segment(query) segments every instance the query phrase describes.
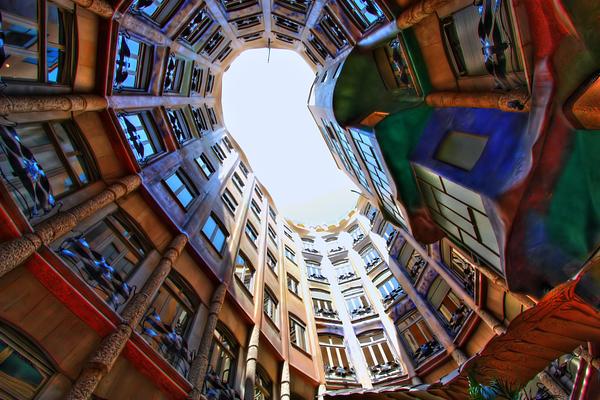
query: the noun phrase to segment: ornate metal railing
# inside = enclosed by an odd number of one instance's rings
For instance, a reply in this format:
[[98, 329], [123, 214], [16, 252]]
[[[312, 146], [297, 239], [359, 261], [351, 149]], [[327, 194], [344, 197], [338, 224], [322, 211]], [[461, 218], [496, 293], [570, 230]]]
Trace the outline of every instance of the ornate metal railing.
[[324, 368], [326, 376], [326, 379], [337, 379], [352, 380], [356, 380], [356, 373], [353, 367], [343, 366], [335, 366], [325, 365]]
[[360, 307], [355, 309], [350, 312], [351, 316], [353, 319], [362, 317], [368, 315], [373, 314], [374, 312], [371, 306], [363, 306], [365, 307]]
[[348, 280], [355, 278], [357, 276], [355, 272], [348, 272], [346, 273], [345, 273], [338, 275], [338, 282], [341, 283]]
[[176, 81], [176, 75], [178, 60], [172, 52], [169, 56], [167, 63], [167, 67], [165, 72], [164, 85], [164, 91], [174, 91], [178, 89], [175, 87]]
[[115, 309], [124, 304], [136, 293], [136, 286], [131, 286], [125, 281], [125, 277], [113, 268], [103, 255], [91, 248], [84, 236], [80, 236], [68, 238], [59, 247], [58, 252], [63, 258], [68, 260], [79, 273], [89, 286], [99, 290], [107, 296], [107, 303]]
[[178, 142], [181, 144], [190, 139], [183, 127], [179, 119], [175, 110], [167, 109], [166, 112], [170, 123]]
[[415, 254], [413, 258], [414, 261], [412, 265], [407, 265], [407, 269], [412, 282], [415, 283], [418, 279], [421, 274], [421, 272], [425, 269], [427, 265], [427, 261], [424, 260], [420, 254]]
[[213, 371], [212, 368], [207, 372], [203, 389], [203, 393], [208, 400], [241, 400], [240, 394], [233, 388], [226, 383], [222, 381], [220, 376]]
[[362, 233], [357, 236], [357, 237], [353, 239], [353, 244], [355, 244], [361, 241], [361, 240], [366, 236]]
[[366, 263], [365, 268], [367, 272], [368, 272], [382, 261], [380, 257], [377, 257], [370, 261], [371, 262]]
[[430, 341], [425, 343], [415, 350], [413, 354], [413, 358], [417, 364], [420, 364], [433, 355], [438, 353], [444, 349], [442, 345], [435, 340]]
[[334, 310], [325, 308], [315, 308], [314, 310], [315, 316], [319, 316], [327, 318], [335, 319], [339, 319], [338, 311]]
[[304, 248], [303, 251], [306, 252], [314, 254], [319, 254], [319, 251], [315, 249], [311, 248]]
[[345, 248], [341, 246], [339, 246], [335, 248], [329, 250], [329, 254], [337, 253], [345, 250]]
[[327, 282], [328, 280], [327, 278], [319, 273], [312, 273], [308, 275], [308, 277], [309, 279], [318, 281]]
[[[23, 144], [20, 137], [14, 128], [9, 126], [0, 126], [0, 146], [11, 168], [12, 175], [18, 179], [22, 186], [21, 188], [12, 183], [5, 171], [0, 170], [5, 181], [12, 189], [18, 202], [21, 203], [21, 208], [29, 213], [29, 218], [33, 218], [40, 215], [46, 214], [53, 210], [58, 204], [55, 199], [47, 176], [44, 170], [35, 157], [32, 151]], [[25, 190], [27, 195], [21, 191]]]
[[384, 363], [376, 365], [369, 367], [370, 372], [373, 377], [378, 379], [388, 377], [388, 376], [397, 374], [402, 372], [402, 367], [399, 361], [395, 360]]
[[387, 295], [383, 297], [383, 302], [385, 306], [386, 306], [392, 303], [403, 294], [404, 294], [402, 287], [397, 287], [397, 288], [393, 290]]
[[113, 87], [118, 91], [123, 90], [123, 83], [127, 80], [129, 73], [131, 51], [128, 45], [126, 40], [129, 36], [125, 31], [120, 33], [121, 40], [118, 53], [116, 58], [115, 65], [115, 74]]
[[449, 329], [451, 334], [456, 335], [460, 330], [464, 324], [467, 320], [472, 311], [466, 305], [462, 304], [451, 314], [451, 321], [446, 321], [444, 317], [440, 314], [441, 318]]
[[187, 377], [190, 365], [195, 355], [194, 353], [189, 350], [186, 342], [180, 334], [178, 326], [172, 326], [165, 323], [161, 320], [160, 316], [154, 309], [150, 309], [142, 321], [142, 334], [147, 337], [155, 343], [160, 354], [179, 372], [185, 377]]

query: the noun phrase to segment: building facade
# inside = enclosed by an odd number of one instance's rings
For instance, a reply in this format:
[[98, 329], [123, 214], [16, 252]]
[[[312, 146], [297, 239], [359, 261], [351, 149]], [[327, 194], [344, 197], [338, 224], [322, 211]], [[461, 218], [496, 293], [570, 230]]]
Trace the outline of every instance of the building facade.
[[[468, 375], [486, 383], [497, 377], [533, 395], [586, 400], [598, 392], [598, 245], [597, 178], [599, 42], [593, 21], [600, 11], [589, 2], [522, 2], [442, 0], [237, 1], [155, 0], [25, 0], [0, 3], [0, 148], [0, 397], [10, 399], [207, 399], [420, 398], [467, 398]], [[355, 209], [335, 225], [308, 227], [286, 221], [222, 119], [221, 80], [230, 63], [245, 49], [264, 47], [296, 50], [316, 72], [309, 107], [338, 166], [350, 176], [363, 193]]]

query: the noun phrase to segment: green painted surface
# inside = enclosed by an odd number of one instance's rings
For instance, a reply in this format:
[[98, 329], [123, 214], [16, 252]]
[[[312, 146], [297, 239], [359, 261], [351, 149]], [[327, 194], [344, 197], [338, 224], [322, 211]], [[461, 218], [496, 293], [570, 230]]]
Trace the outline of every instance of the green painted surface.
[[425, 105], [399, 112], [386, 118], [375, 127], [376, 136], [386, 163], [392, 175], [402, 202], [409, 212], [415, 211], [422, 206], [422, 201], [409, 161], [409, 156], [417, 143], [433, 109]]

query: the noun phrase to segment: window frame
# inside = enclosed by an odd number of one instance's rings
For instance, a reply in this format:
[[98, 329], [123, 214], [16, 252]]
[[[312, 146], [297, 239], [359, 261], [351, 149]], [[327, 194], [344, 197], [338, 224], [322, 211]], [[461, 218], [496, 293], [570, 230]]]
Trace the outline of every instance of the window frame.
[[[205, 221], [201, 229], [201, 232], [204, 237], [210, 244], [213, 249], [221, 256], [223, 255], [223, 252], [226, 247], [228, 236], [229, 238], [229, 233], [221, 221], [214, 212], [211, 212]], [[224, 237], [220, 249], [217, 248], [213, 242], [216, 232], [220, 232]], [[215, 227], [209, 236], [205, 231], [205, 229], [209, 220], [212, 220], [215, 225]]]

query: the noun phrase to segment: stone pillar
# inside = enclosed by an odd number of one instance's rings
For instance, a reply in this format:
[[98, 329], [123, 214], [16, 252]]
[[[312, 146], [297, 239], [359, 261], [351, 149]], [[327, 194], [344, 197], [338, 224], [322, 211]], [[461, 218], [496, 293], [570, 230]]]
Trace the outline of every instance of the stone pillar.
[[283, 363], [282, 370], [281, 381], [280, 400], [290, 400], [291, 398], [290, 378], [289, 361], [285, 360]]
[[488, 92], [435, 92], [431, 93], [426, 96], [426, 102], [429, 106], [443, 108], [448, 107], [481, 108], [496, 109], [507, 112], [529, 112], [530, 108], [529, 94], [525, 91], [513, 91], [504, 93]]
[[246, 370], [244, 382], [244, 386], [245, 388], [243, 400], [254, 400], [254, 389], [256, 372], [258, 353], [260, 333], [260, 325], [254, 325], [251, 332], [246, 361]]
[[403, 11], [398, 17], [396, 21], [397, 27], [401, 30], [407, 29], [417, 24], [424, 19], [433, 14], [441, 7], [452, 1], [453, 0], [422, 0]]
[[173, 265], [183, 250], [188, 240], [187, 235], [179, 234], [172, 241], [162, 257], [159, 263], [143, 286], [142, 290], [129, 301], [122, 314], [123, 321], [119, 325], [116, 330], [104, 338], [95, 352], [86, 363], [67, 396], [67, 400], [78, 400], [89, 399], [100, 382], [111, 370], [126, 344], [135, 328], [141, 321], [149, 305], [170, 272]]
[[223, 305], [227, 289], [227, 283], [221, 283], [213, 294], [204, 332], [199, 346], [198, 353], [191, 365], [188, 380], [194, 384], [194, 388], [189, 396], [194, 400], [199, 400], [201, 397], [201, 393], [208, 367], [208, 358], [218, 320], [218, 316]]
[[21, 237], [0, 243], [0, 277], [9, 272], [21, 264], [43, 245], [48, 245], [58, 238], [67, 233], [85, 219], [100, 209], [135, 190], [141, 183], [140, 177], [136, 175], [131, 175], [120, 179], [87, 201], [66, 211], [61, 211], [34, 227], [34, 232], [26, 233]]
[[397, 279], [409, 298], [415, 305], [418, 311], [426, 322], [438, 342], [444, 346], [446, 350], [458, 364], [460, 366], [467, 361], [466, 355], [454, 344], [453, 340], [437, 318], [432, 312], [428, 303], [422, 297], [415, 288], [406, 274], [399, 266], [396, 261], [390, 258], [389, 267], [395, 271], [394, 275]]
[[549, 390], [549, 392], [553, 395], [556, 400], [568, 400], [569, 396], [561, 386], [557, 383], [553, 377], [549, 375], [546, 371], [543, 371], [538, 374], [539, 381]]
[[55, 111], [78, 112], [101, 110], [107, 108], [108, 104], [106, 98], [96, 95], [54, 95], [40, 96], [0, 96], [0, 115], [5, 115], [13, 113], [21, 113], [38, 112]]
[[186, 105], [199, 106], [206, 102], [206, 98], [199, 96], [186, 97], [182, 96], [142, 96], [120, 95], [113, 96], [109, 96], [107, 101], [110, 108], [116, 109], [139, 108], [153, 108], [163, 106], [167, 108]]
[[431, 258], [425, 249], [407, 232], [401, 229], [398, 231], [405, 239], [421, 256], [446, 282], [450, 287], [460, 298], [462, 302], [470, 308], [498, 335], [506, 333], [506, 329], [502, 322], [497, 319], [489, 312], [478, 305], [473, 298], [465, 289], [462, 284], [458, 283], [456, 280], [447, 269], [435, 260]]
[[101, 17], [106, 18], [112, 18], [114, 11], [111, 5], [107, 1], [103, 0], [71, 0], [76, 4], [88, 10]]

